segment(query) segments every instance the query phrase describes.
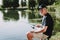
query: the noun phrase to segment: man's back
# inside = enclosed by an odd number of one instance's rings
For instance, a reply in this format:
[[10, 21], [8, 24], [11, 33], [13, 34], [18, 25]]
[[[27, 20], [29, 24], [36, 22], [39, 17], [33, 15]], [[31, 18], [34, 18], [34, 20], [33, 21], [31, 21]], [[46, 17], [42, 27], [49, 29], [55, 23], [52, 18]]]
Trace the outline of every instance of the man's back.
[[49, 26], [48, 27], [45, 33], [43, 34], [49, 35], [47, 36], [51, 37], [53, 29], [54, 22], [50, 14], [48, 13], [46, 14], [47, 18], [46, 16], [46, 22], [45, 26]]

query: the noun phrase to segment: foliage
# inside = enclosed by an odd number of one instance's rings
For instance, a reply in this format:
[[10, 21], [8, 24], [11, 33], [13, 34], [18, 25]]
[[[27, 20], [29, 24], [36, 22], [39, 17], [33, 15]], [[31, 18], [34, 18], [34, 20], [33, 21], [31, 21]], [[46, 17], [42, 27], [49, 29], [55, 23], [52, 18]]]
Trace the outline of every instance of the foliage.
[[55, 1], [56, 0], [38, 0], [39, 5], [44, 4], [48, 5], [52, 5]]

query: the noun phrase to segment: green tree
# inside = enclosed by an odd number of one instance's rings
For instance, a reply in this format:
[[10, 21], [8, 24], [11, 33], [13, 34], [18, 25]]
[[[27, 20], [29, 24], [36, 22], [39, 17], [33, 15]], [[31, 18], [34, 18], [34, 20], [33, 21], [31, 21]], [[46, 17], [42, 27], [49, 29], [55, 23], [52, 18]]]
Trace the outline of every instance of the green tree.
[[56, 0], [38, 0], [39, 5], [44, 4], [48, 5], [52, 5], [55, 1]]

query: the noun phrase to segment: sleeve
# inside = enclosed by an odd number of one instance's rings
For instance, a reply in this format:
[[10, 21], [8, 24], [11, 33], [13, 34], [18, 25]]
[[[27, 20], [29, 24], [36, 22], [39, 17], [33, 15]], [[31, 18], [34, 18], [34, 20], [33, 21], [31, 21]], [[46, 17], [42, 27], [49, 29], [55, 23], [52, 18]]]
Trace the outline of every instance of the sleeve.
[[46, 26], [50, 26], [51, 22], [50, 24], [51, 21], [51, 18], [50, 17], [46, 17], [45, 27]]

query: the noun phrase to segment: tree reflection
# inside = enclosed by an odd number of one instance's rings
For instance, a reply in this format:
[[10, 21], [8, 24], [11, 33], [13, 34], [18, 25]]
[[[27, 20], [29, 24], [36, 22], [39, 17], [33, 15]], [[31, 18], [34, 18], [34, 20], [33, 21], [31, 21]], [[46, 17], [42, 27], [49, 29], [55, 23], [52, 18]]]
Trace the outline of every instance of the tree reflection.
[[32, 19], [38, 19], [36, 18], [40, 19], [41, 17], [39, 13], [38, 12], [34, 12], [34, 10], [30, 10], [32, 11], [28, 13], [28, 15], [29, 17], [27, 18]]
[[41, 21], [41, 17], [43, 16], [40, 16], [38, 12], [35, 12], [34, 10], [30, 10], [32, 11], [28, 13], [28, 18], [30, 23], [40, 23]]
[[31, 19], [34, 19], [35, 17], [35, 15], [33, 11], [31, 13], [30, 11], [28, 15], [29, 17], [27, 18]]
[[21, 16], [25, 18], [26, 18], [26, 13], [23, 9], [21, 12]]
[[12, 20], [10, 19], [15, 20], [19, 20], [19, 15], [17, 10], [9, 10], [6, 12], [4, 11], [6, 10], [2, 11], [3, 13], [3, 19], [6, 20]]

